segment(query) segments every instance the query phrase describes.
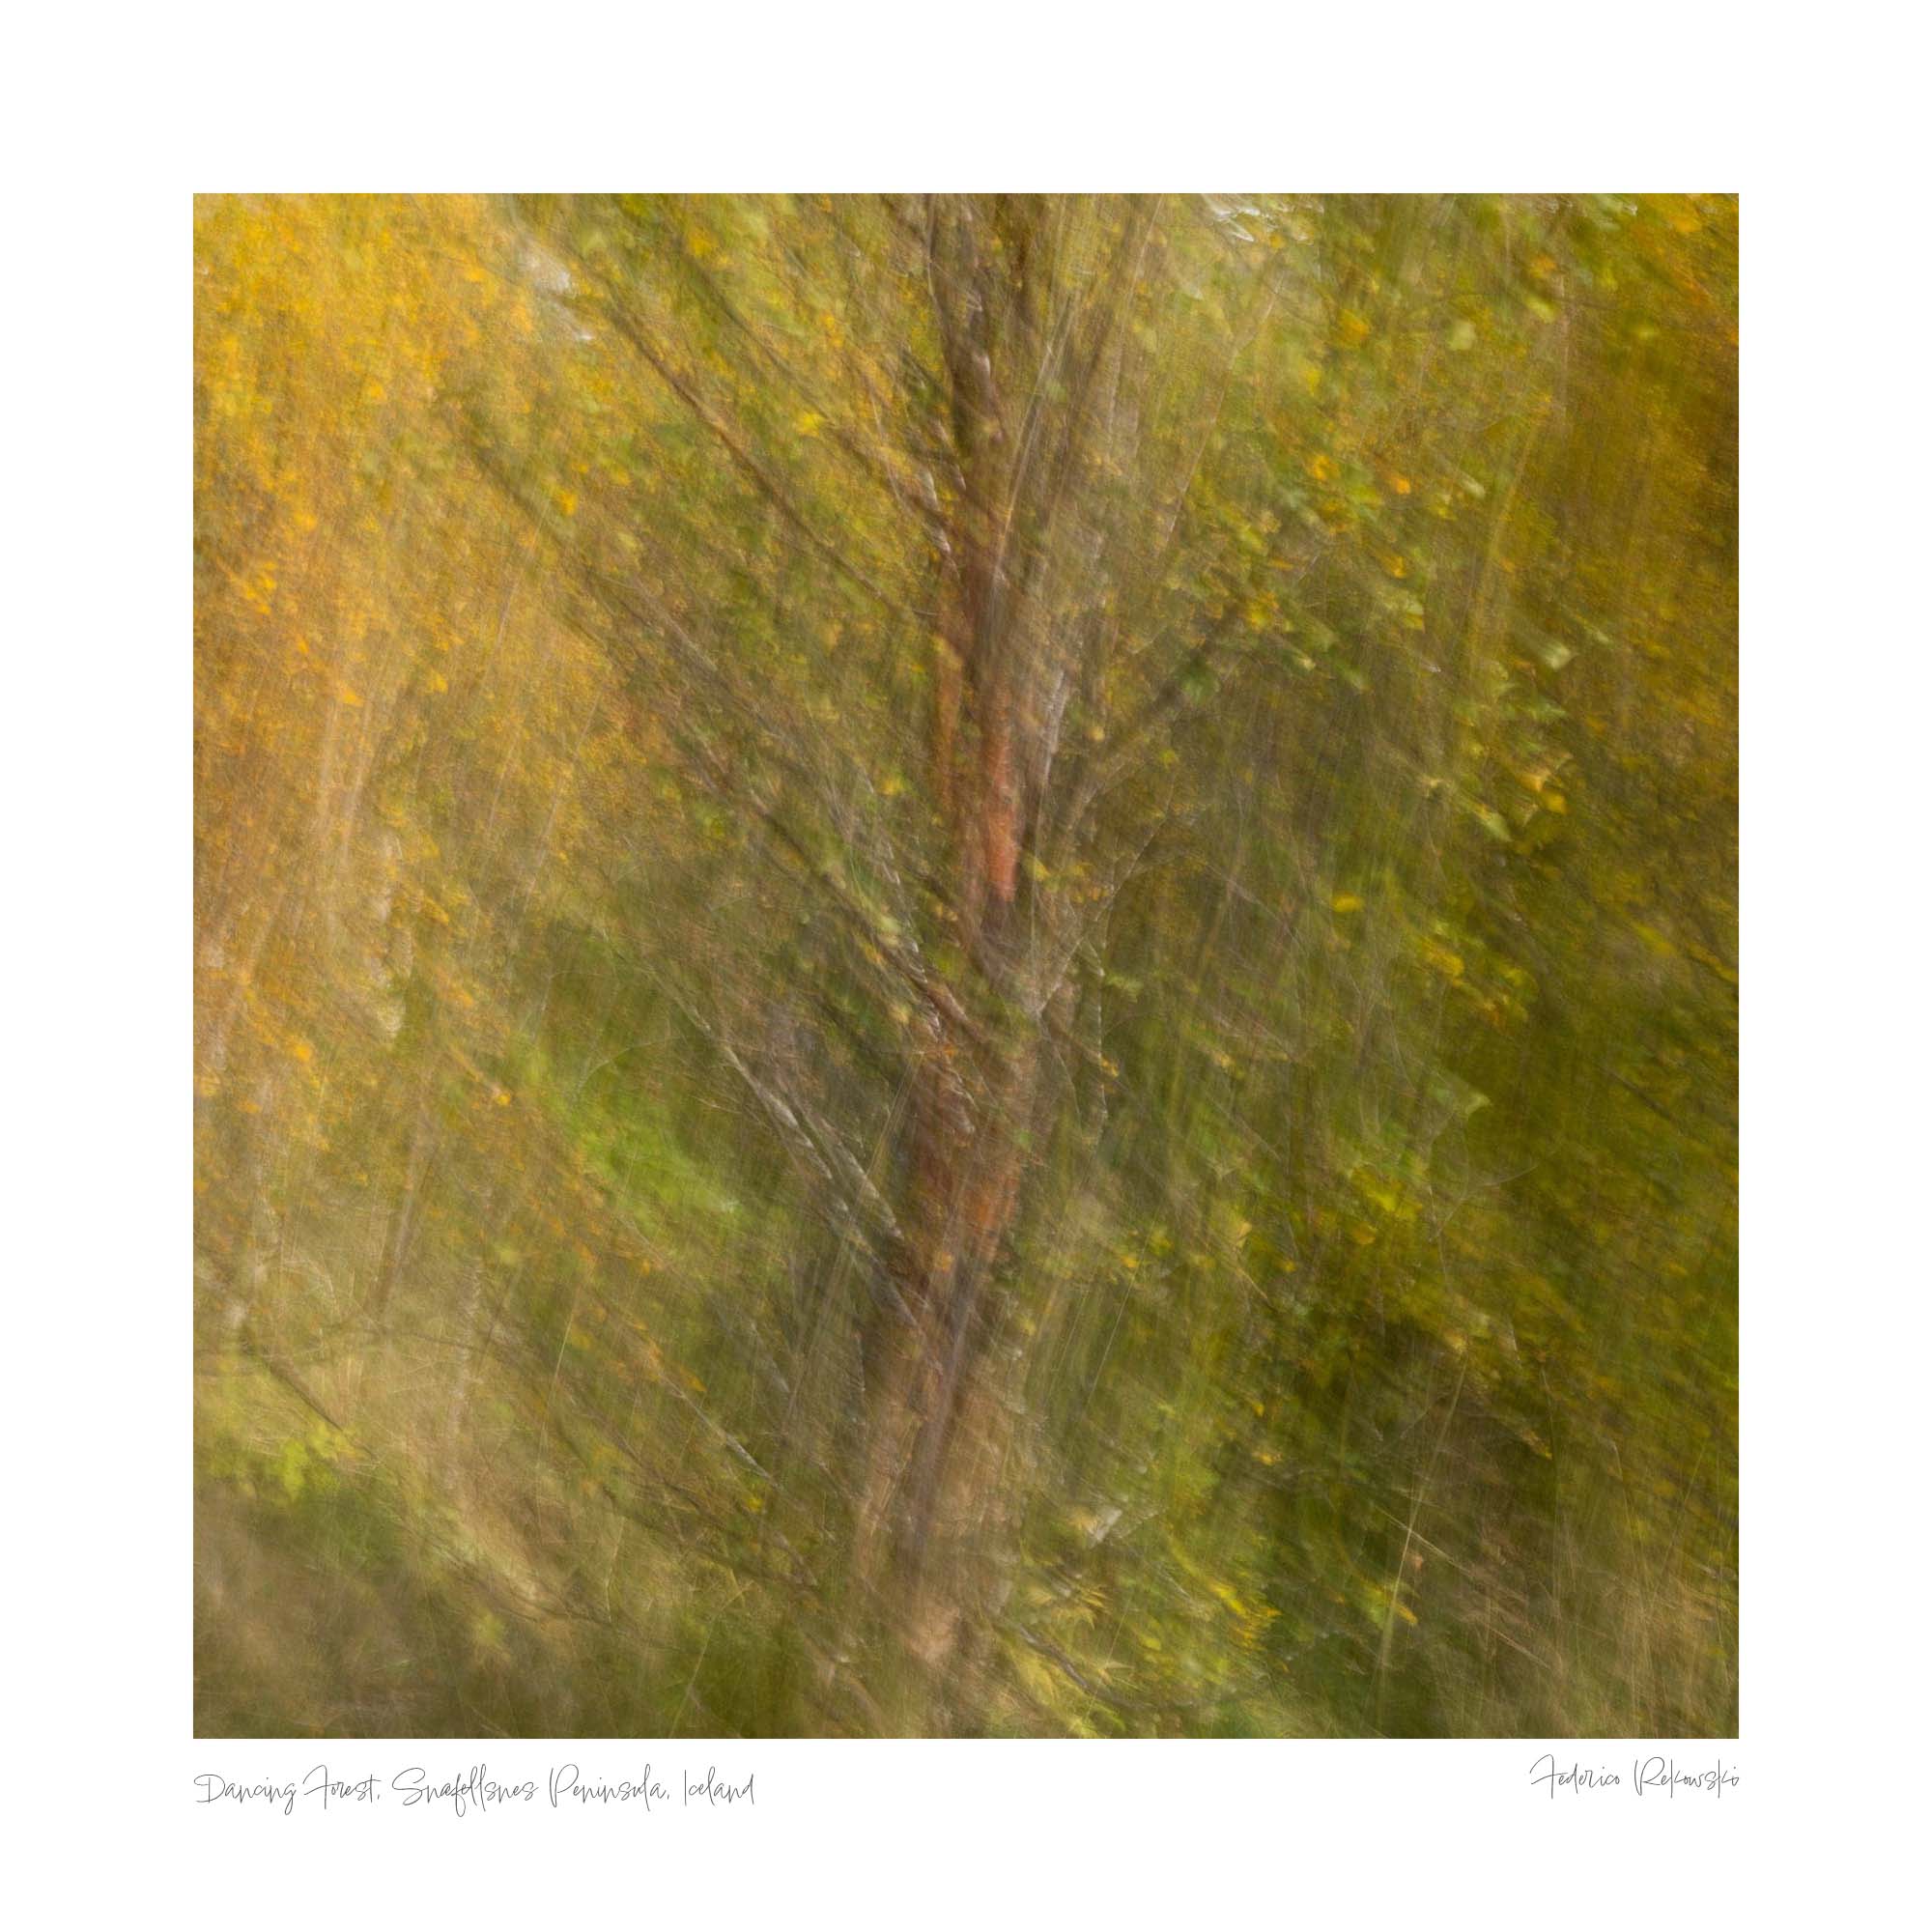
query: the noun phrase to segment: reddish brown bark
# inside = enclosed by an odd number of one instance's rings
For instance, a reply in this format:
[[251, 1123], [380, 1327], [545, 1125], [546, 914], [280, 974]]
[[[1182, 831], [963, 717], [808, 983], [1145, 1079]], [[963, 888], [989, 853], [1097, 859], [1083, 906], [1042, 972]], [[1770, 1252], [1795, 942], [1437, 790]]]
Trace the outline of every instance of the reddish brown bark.
[[[934, 1007], [929, 1047], [916, 1068], [898, 1220], [903, 1238], [895, 1297], [880, 1308], [866, 1343], [867, 1420], [856, 1572], [911, 1660], [952, 1676], [998, 1600], [1007, 1530], [1000, 1514], [1016, 1486], [1002, 1473], [1013, 1448], [1001, 1258], [1022, 1206], [1028, 1125], [1040, 1089], [1039, 1037], [1028, 1013], [1040, 919], [1018, 919], [1031, 810], [1053, 760], [1037, 701], [1060, 638], [1037, 611], [1038, 550], [1056, 522], [1059, 497], [1078, 470], [1079, 401], [1043, 451], [1024, 434], [1030, 410], [1056, 372], [1048, 252], [1035, 204], [936, 207], [928, 233], [928, 282], [950, 405], [951, 457], [941, 547], [942, 595], [933, 686], [931, 793], [949, 837], [945, 918], [964, 967], [943, 1009]], [[1111, 298], [1088, 310], [1074, 371], [1083, 388], [1098, 364]], [[1064, 289], [1058, 344], [1065, 349], [1082, 298]]]

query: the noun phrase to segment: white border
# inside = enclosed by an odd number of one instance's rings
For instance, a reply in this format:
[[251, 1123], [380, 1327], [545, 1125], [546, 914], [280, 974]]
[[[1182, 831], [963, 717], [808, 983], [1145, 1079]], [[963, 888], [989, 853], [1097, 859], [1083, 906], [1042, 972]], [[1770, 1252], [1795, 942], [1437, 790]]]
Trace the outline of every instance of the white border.
[[[1925, 459], [1921, 216], [1903, 195], [1918, 119], [1904, 12], [1844, 4], [1820, 16], [1700, 6], [1053, 7], [732, 9], [413, 7], [108, 9], [14, 28], [4, 363], [27, 431], [9, 450], [12, 645], [7, 1004], [26, 1077], [13, 1084], [12, 1364], [14, 1683], [25, 1716], [0, 1764], [6, 1816], [71, 1921], [147, 1904], [282, 1925], [695, 1916], [753, 1926], [821, 1905], [871, 1919], [1277, 1922], [1309, 1915], [1600, 1925], [1783, 1906], [1861, 1923], [1904, 1869], [1903, 1808], [1922, 1713], [1917, 1442], [1925, 1242], [1907, 1228], [1924, 1186]], [[1739, 1786], [1718, 1803], [1528, 1796], [1532, 1744], [721, 1745], [715, 1761], [757, 1773], [755, 1813], [541, 1820], [194, 1810], [196, 1772], [301, 1776], [319, 1760], [468, 1767], [474, 1747], [197, 1746], [188, 1740], [187, 1406], [189, 810], [188, 197], [195, 190], [623, 185], [693, 189], [900, 187], [1741, 188], [1745, 197], [1745, 1678]], [[576, 1757], [620, 1776], [637, 1747], [492, 1747], [493, 1772]], [[1566, 1761], [1617, 1763], [1625, 1747], [1559, 1747]]]

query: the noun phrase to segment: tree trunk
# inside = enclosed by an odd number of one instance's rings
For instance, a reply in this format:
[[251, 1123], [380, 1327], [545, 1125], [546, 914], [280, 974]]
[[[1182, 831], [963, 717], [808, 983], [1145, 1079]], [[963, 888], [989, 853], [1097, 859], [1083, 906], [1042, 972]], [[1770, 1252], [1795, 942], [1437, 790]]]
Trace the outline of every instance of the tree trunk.
[[[946, 934], [962, 964], [915, 1067], [899, 1220], [904, 1236], [897, 1301], [879, 1310], [867, 1340], [867, 1445], [856, 1568], [915, 1672], [951, 1680], [950, 1720], [970, 1723], [970, 1654], [1000, 1602], [1013, 1525], [1004, 1520], [1015, 1449], [1002, 1256], [1021, 1207], [1032, 1121], [1042, 1094], [1040, 962], [1060, 945], [1060, 907], [1022, 864], [1054, 761], [1060, 712], [1077, 672], [1078, 631], [1051, 617], [1051, 549], [1089, 455], [1087, 402], [1112, 330], [1135, 226], [1127, 223], [1099, 280], [1079, 287], [1057, 277], [1056, 242], [1037, 201], [935, 204], [927, 227], [927, 278], [947, 387], [951, 487], [943, 517], [941, 621], [935, 667], [930, 787], [949, 837]], [[1051, 432], [1040, 432], [1039, 401], [1059, 383], [1069, 389]]]
[[990, 1080], [979, 1073], [959, 1078], [942, 1048], [920, 1075], [908, 1181], [908, 1244], [897, 1305], [885, 1303], [872, 1321], [866, 1348], [868, 1432], [858, 1566], [915, 1672], [934, 1679], [954, 1672], [996, 1604], [1004, 1574], [1001, 1470], [1011, 1449], [1012, 1394], [1000, 1374], [1007, 1311], [1000, 1279], [1001, 1249], [1014, 1223], [1024, 1171], [1019, 1122], [1032, 1086], [1031, 1068], [1011, 1060]]

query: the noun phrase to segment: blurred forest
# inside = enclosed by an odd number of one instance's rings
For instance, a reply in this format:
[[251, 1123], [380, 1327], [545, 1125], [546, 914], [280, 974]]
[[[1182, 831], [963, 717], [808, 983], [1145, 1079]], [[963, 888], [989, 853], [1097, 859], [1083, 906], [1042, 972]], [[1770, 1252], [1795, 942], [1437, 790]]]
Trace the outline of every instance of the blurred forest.
[[195, 1722], [201, 1735], [1728, 1735], [1737, 1729], [1737, 208], [1733, 197], [205, 198], [195, 206]]

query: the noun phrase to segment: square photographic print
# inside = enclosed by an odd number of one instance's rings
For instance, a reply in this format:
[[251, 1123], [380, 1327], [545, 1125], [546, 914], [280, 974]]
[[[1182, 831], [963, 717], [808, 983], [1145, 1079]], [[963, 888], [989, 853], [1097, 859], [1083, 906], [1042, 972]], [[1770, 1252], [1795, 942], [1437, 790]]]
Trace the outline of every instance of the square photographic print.
[[1738, 1732], [1738, 205], [1735, 195], [1578, 194], [202, 195], [194, 206], [194, 1729], [202, 1739], [1728, 1739]]

